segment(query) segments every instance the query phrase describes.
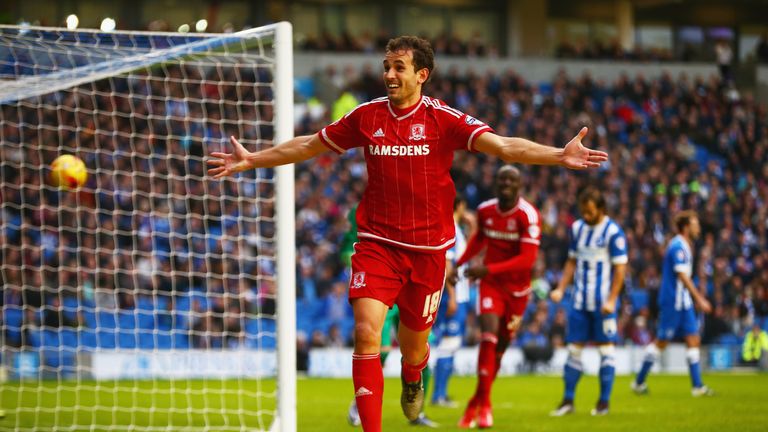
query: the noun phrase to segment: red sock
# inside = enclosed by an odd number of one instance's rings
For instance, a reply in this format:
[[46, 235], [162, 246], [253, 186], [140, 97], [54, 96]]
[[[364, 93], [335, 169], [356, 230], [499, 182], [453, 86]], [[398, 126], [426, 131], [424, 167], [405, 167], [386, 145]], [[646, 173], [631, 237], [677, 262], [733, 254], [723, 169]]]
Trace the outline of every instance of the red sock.
[[420, 363], [416, 365], [412, 365], [404, 361], [402, 363], [402, 373], [404, 381], [409, 383], [414, 382], [418, 382], [421, 378], [421, 371], [427, 366], [430, 354], [430, 348], [427, 343], [427, 350], [426, 354], [424, 358]]
[[353, 380], [355, 392], [355, 397], [363, 431], [368, 432], [380, 432], [382, 429], [382, 403], [384, 383], [382, 365], [380, 361], [380, 355], [378, 354], [353, 354]]
[[478, 383], [476, 393], [478, 403], [482, 406], [490, 404], [490, 394], [493, 381], [495, 377], [496, 365], [496, 349], [498, 342], [497, 336], [491, 333], [482, 333], [481, 338], [480, 350], [478, 357]]

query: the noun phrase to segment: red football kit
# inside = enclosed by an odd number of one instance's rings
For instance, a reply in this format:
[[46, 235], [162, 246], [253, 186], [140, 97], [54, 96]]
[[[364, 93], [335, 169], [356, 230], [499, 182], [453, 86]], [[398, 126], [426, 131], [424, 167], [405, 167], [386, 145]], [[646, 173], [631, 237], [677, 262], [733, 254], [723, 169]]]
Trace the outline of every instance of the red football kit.
[[521, 196], [514, 208], [503, 212], [499, 207], [497, 199], [491, 199], [481, 204], [478, 208], [479, 229], [470, 240], [464, 253], [457, 263], [457, 267], [465, 263], [487, 246], [484, 263], [490, 272], [480, 281], [480, 300], [479, 305], [480, 313], [491, 313], [501, 316], [508, 324], [513, 317], [519, 320], [524, 312], [531, 289], [532, 270], [540, 244], [541, 228], [539, 211]]
[[364, 153], [368, 174], [368, 183], [357, 210], [358, 237], [360, 241], [352, 258], [352, 276], [350, 282], [350, 299], [364, 297], [375, 298], [390, 306], [398, 303], [402, 322], [415, 331], [431, 328], [439, 302], [444, 279], [445, 251], [454, 244], [453, 202], [455, 197], [455, 187], [449, 173], [455, 150], [473, 151], [474, 140], [483, 133], [493, 131], [490, 127], [478, 120], [446, 105], [439, 100], [422, 95], [421, 101], [413, 107], [400, 110], [392, 106], [386, 97], [362, 104], [336, 122], [322, 129], [319, 136], [328, 148], [338, 153], [360, 146]]
[[492, 314], [500, 317], [498, 333], [483, 331], [479, 348], [477, 370], [478, 380], [476, 389], [460, 422], [461, 425], [469, 425], [477, 418], [478, 425], [485, 427], [492, 425], [490, 396], [493, 382], [500, 367], [504, 352], [498, 350], [499, 338], [510, 339], [521, 323], [531, 289], [532, 270], [540, 243], [540, 215], [536, 208], [523, 198], [519, 198], [517, 203], [511, 210], [503, 211], [499, 208], [498, 199], [491, 199], [479, 205], [477, 213], [479, 228], [469, 242], [463, 256], [456, 262], [457, 268], [487, 247], [483, 262], [489, 271], [480, 283], [479, 302], [479, 314]]

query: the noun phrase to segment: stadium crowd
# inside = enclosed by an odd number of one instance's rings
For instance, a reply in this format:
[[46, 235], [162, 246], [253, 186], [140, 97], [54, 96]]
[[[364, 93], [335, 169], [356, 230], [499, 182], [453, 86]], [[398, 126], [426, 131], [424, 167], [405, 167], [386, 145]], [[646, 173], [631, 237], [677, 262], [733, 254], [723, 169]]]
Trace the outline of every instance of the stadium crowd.
[[[564, 315], [546, 300], [547, 290], [556, 283], [567, 252], [567, 228], [577, 215], [575, 200], [578, 190], [590, 183], [607, 192], [609, 214], [623, 226], [628, 237], [630, 258], [619, 322], [621, 340], [643, 346], [653, 338], [656, 294], [659, 284], [661, 260], [666, 241], [674, 235], [670, 219], [679, 209], [696, 209], [704, 227], [697, 257], [696, 279], [705, 286], [715, 312], [706, 318], [704, 342], [736, 343], [754, 321], [768, 327], [768, 262], [766, 225], [768, 214], [764, 205], [768, 196], [768, 128], [766, 108], [756, 103], [748, 93], [736, 98], [726, 92], [718, 77], [673, 77], [667, 74], [657, 79], [624, 76], [614, 83], [599, 82], [587, 75], [572, 77], [561, 71], [551, 82], [527, 83], [514, 72], [463, 75], [453, 70], [435, 74], [426, 92], [494, 126], [503, 135], [520, 135], [553, 146], [563, 142], [583, 123], [591, 128], [589, 139], [611, 154], [610, 164], [596, 174], [575, 173], [555, 168], [537, 167], [526, 171], [525, 197], [537, 204], [544, 220], [544, 234], [534, 283], [538, 301], [533, 301], [518, 344], [563, 344]], [[333, 281], [347, 278], [334, 254], [344, 225], [345, 210], [359, 198], [365, 176], [362, 155], [345, 153], [340, 169], [330, 170], [331, 163], [303, 164], [299, 173], [298, 220], [300, 239], [315, 239], [300, 245], [302, 292], [305, 300], [325, 296]], [[316, 76], [318, 95], [310, 99], [296, 133], [313, 133], [333, 118], [327, 117], [350, 100], [363, 101], [382, 95], [378, 75], [367, 67], [356, 76], [353, 71], [338, 72], [331, 68]], [[458, 153], [452, 173], [458, 189], [475, 206], [492, 195], [493, 174], [499, 161], [481, 155]], [[477, 340], [476, 328], [467, 335], [469, 344]]]
[[[153, 78], [112, 81], [121, 92], [70, 92], [61, 103], [78, 109], [40, 110], [3, 105], [4, 130], [2, 186], [3, 305], [23, 312], [21, 327], [5, 341], [19, 345], [28, 344], [26, 331], [42, 325], [103, 326], [90, 306], [119, 311], [149, 310], [156, 328], [176, 330], [186, 339], [169, 341], [169, 346], [220, 347], [247, 343], [250, 335], [274, 315], [274, 262], [270, 260], [273, 202], [242, 199], [273, 188], [265, 172], [249, 173], [252, 182], [209, 182], [203, 175], [202, 156], [225, 143], [229, 133], [269, 143], [271, 111], [269, 104], [237, 104], [226, 101], [269, 100], [268, 86], [228, 85], [227, 71], [167, 69], [168, 75], [188, 80]], [[576, 191], [590, 183], [606, 192], [609, 214], [624, 227], [629, 245], [629, 268], [618, 321], [622, 343], [643, 345], [651, 340], [664, 243], [672, 236], [671, 216], [680, 209], [696, 209], [704, 231], [697, 255], [696, 278], [706, 289], [715, 311], [706, 318], [704, 342], [737, 343], [754, 323], [768, 329], [768, 112], [747, 93], [737, 97], [725, 91], [717, 77], [663, 76], [656, 79], [622, 76], [612, 84], [561, 72], [546, 82], [526, 82], [512, 70], [481, 74], [438, 71], [427, 86], [427, 93], [493, 126], [502, 135], [517, 135], [558, 147], [583, 125], [590, 126], [590, 145], [610, 153], [610, 162], [594, 174], [544, 167], [524, 168], [524, 196], [541, 210], [544, 232], [534, 283], [535, 296], [517, 343], [522, 346], [562, 346], [566, 315], [546, 299], [549, 288], [555, 285], [567, 253], [567, 228], [576, 216]], [[347, 212], [359, 201], [366, 179], [365, 163], [359, 150], [337, 156], [328, 153], [296, 167], [297, 284], [301, 346], [348, 345], [352, 321], [346, 293], [349, 274], [338, 254], [348, 227]], [[321, 70], [313, 79], [316, 92], [298, 104], [297, 134], [311, 134], [358, 103], [383, 95], [380, 74], [369, 67], [359, 71]], [[76, 150], [93, 170], [87, 191], [72, 194], [46, 187], [44, 174], [27, 168], [41, 166], [59, 151], [50, 141]], [[498, 159], [458, 152], [452, 173], [457, 187], [473, 208], [491, 196]], [[465, 343], [477, 344], [478, 332], [472, 316]], [[111, 117], [100, 113], [118, 107], [134, 115]], [[186, 105], [182, 96], [208, 101], [208, 105]], [[253, 123], [234, 122], [238, 109]], [[249, 78], [257, 83], [269, 80], [257, 73]], [[195, 112], [207, 114], [205, 121], [193, 121]], [[137, 96], [170, 93], [171, 98]], [[239, 215], [254, 217], [243, 223]], [[32, 129], [27, 124], [49, 125]], [[63, 129], [59, 124], [80, 125]]]

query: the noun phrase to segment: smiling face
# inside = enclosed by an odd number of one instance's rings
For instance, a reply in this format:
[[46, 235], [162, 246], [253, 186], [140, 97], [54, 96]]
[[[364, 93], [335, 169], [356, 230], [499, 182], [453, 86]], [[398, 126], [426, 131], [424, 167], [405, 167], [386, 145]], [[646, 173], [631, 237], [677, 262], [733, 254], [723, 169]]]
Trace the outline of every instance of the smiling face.
[[426, 67], [416, 71], [414, 67], [413, 56], [413, 50], [409, 50], [387, 51], [383, 64], [383, 79], [387, 90], [387, 94], [389, 99], [395, 107], [402, 108], [406, 108], [415, 105], [421, 97], [421, 88], [424, 82], [426, 82], [429, 72]]

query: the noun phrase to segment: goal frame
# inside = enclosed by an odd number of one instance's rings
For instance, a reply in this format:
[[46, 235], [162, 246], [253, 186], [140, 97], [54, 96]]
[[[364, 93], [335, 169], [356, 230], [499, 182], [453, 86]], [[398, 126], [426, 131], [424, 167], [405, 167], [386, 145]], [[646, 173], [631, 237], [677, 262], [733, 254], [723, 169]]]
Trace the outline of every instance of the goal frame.
[[[276, 385], [277, 391], [275, 417], [269, 430], [291, 432], [297, 431], [296, 350], [296, 276], [294, 164], [275, 167], [275, 190], [276, 250], [275, 257], [276, 279], [276, 346], [277, 368]], [[214, 35], [229, 41], [265, 34], [274, 34], [274, 75], [273, 79], [274, 111], [274, 130], [273, 143], [277, 145], [294, 138], [293, 98], [293, 28], [291, 23], [283, 21], [277, 23], [246, 30], [229, 35]], [[104, 65], [87, 67], [92, 73], [87, 80], [115, 75], [139, 68], [157, 61], [155, 54], [150, 53], [130, 58], [123, 64], [102, 72], [98, 69]], [[46, 87], [41, 91], [35, 90], [25, 92], [21, 98], [12, 90], [0, 93], [0, 104], [61, 90], [55, 83]], [[40, 79], [51, 80], [55, 82], [67, 82], [66, 87], [77, 86], [80, 82], [60, 79], [68, 76], [69, 70], [31, 77], [28, 82], [13, 83], [17, 87], [27, 87]], [[202, 42], [195, 46], [178, 48], [169, 58], [180, 57], [206, 47], [206, 43]], [[5, 352], [5, 335], [0, 332], [0, 341]], [[63, 28], [46, 27], [45, 30], [71, 31]], [[0, 374], [5, 374], [4, 365], [0, 364]], [[31, 25], [28, 29], [42, 29]], [[143, 34], [148, 32], [137, 31], [132, 33]]]

